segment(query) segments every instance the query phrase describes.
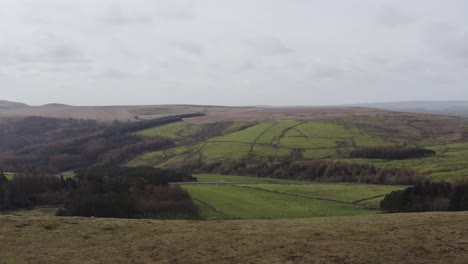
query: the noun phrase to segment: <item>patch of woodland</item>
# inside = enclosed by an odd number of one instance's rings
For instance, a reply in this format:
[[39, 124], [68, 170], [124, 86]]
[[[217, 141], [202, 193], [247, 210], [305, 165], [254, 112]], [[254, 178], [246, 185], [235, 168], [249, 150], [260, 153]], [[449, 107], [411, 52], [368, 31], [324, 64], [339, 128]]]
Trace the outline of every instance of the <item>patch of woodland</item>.
[[26, 209], [43, 205], [54, 205], [63, 206], [56, 214], [63, 216], [85, 216], [127, 218], [193, 219], [198, 217], [198, 210], [187, 191], [178, 186], [170, 186], [168, 182], [193, 181], [197, 180], [191, 174], [148, 167], [141, 167], [125, 168], [106, 166], [98, 166], [82, 170], [73, 178], [67, 178], [41, 173], [24, 173], [14, 175], [11, 180], [7, 180], [3, 173], [0, 173], [0, 210]]
[[175, 143], [171, 140], [166, 138], [148, 138], [138, 136], [132, 133], [144, 129], [181, 121], [185, 118], [197, 116], [201, 114], [186, 114], [143, 121], [123, 123], [115, 121], [111, 124], [104, 125], [88, 120], [60, 119], [37, 117], [28, 117], [11, 122], [2, 127], [0, 134], [0, 166], [4, 171], [27, 172], [34, 168], [34, 171], [42, 171], [48, 173], [58, 173], [64, 171], [87, 167], [98, 164], [105, 165], [119, 165], [128, 161], [144, 152], [161, 150], [167, 148], [174, 147]]
[[366, 148], [361, 148], [354, 150], [350, 153], [350, 158], [380, 159], [400, 160], [407, 159], [416, 158], [431, 157], [436, 155], [435, 151], [429, 149], [419, 148], [415, 147], [415, 148], [386, 147], [364, 147]]
[[464, 211], [468, 210], [468, 180], [457, 180], [452, 183], [442, 182], [431, 182], [419, 183], [415, 186], [409, 187], [403, 190], [394, 191], [389, 194], [381, 201], [380, 206], [382, 210], [393, 213], [398, 212], [413, 212], [436, 211]]
[[298, 162], [288, 161], [290, 160], [275, 162], [260, 162], [253, 164], [244, 160], [239, 161], [217, 162], [205, 164], [192, 165], [192, 170], [199, 173], [205, 173], [229, 175], [255, 176], [259, 177], [274, 178], [293, 180], [300, 180], [320, 182], [343, 182], [377, 184], [400, 185], [411, 185], [430, 180], [429, 176], [419, 174], [413, 170], [405, 168], [379, 168], [369, 164], [353, 163], [341, 162], [329, 160], [311, 160]]

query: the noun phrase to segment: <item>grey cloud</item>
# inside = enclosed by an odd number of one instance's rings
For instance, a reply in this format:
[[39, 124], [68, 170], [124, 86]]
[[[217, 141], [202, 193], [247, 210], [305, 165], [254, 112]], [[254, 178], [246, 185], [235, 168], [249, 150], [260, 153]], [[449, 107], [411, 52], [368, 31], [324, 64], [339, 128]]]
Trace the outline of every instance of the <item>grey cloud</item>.
[[[48, 94], [54, 94], [54, 100], [72, 104], [181, 103], [208, 104], [328, 104], [383, 100], [419, 100], [438, 98], [444, 100], [468, 98], [467, 82], [468, 50], [466, 2], [454, 0], [441, 1], [435, 0], [309, 1], [245, 0], [99, 0], [3, 0], [0, 21], [0, 94], [8, 94], [10, 99], [37, 104], [48, 103]], [[120, 93], [107, 96], [115, 87]]]
[[404, 26], [415, 22], [416, 18], [409, 15], [403, 11], [403, 10], [392, 5], [383, 5], [380, 9], [379, 13], [376, 18], [377, 23], [378, 23], [387, 27], [395, 27]]
[[121, 70], [116, 68], [108, 68], [104, 70], [99, 72], [100, 73], [96, 74], [96, 77], [100, 78], [109, 79], [107, 78], [114, 79], [124, 79], [129, 78], [133, 76], [132, 74], [126, 71]]
[[127, 25], [131, 25], [148, 24], [152, 23], [153, 19], [149, 14], [125, 14], [121, 7], [118, 5], [113, 4], [108, 10], [107, 13], [104, 17], [104, 21], [105, 21], [110, 24], [117, 26]]
[[461, 34], [460, 34], [451, 41], [445, 45], [444, 46], [445, 51], [447, 52], [462, 63], [465, 67], [468, 67], [468, 30]]
[[12, 66], [25, 63], [32, 64], [54, 64], [61, 63], [59, 64], [74, 63], [89, 63], [89, 61], [86, 57], [83, 50], [78, 47], [73, 45], [63, 44], [49, 46], [27, 50], [19, 48], [15, 49], [10, 49], [2, 50], [5, 52], [0, 52], [0, 56], [2, 57], [4, 63], [6, 63]]
[[190, 41], [181, 40], [177, 40], [172, 42], [172, 46], [173, 46], [184, 51], [185, 52], [193, 55], [202, 56], [204, 55], [204, 48], [200, 45]]
[[334, 79], [334, 80], [338, 79], [342, 77], [344, 73], [342, 69], [336, 67], [324, 66], [318, 66], [313, 72], [313, 76], [317, 79]]
[[278, 37], [269, 36], [267, 37], [259, 37], [246, 41], [247, 45], [251, 48], [254, 53], [258, 55], [273, 56], [279, 56], [291, 53], [294, 51], [289, 47]]

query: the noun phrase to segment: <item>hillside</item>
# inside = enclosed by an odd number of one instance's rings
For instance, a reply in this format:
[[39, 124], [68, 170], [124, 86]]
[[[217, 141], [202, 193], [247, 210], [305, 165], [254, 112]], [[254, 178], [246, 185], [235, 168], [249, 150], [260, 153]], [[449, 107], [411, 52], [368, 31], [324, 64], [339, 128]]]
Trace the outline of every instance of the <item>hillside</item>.
[[58, 118], [91, 119], [104, 122], [108, 122], [116, 120], [121, 121], [136, 121], [145, 120], [174, 115], [184, 114], [197, 112], [206, 114], [217, 113], [225, 113], [234, 114], [251, 109], [247, 107], [200, 106], [192, 105], [150, 105], [128, 106], [75, 106], [60, 104], [47, 104], [40, 106], [32, 106], [23, 108], [5, 109], [0, 109], [0, 116], [16, 117], [35, 116]]
[[[4, 145], [28, 147], [25, 151], [15, 150], [29, 161], [32, 157], [33, 144], [39, 153], [41, 148], [46, 147], [38, 144], [52, 143], [58, 140], [67, 140], [73, 143], [72, 138], [89, 136], [106, 126], [114, 126], [113, 120], [122, 120], [121, 124], [142, 124], [144, 120], [148, 120], [185, 113], [201, 113], [196, 116], [186, 116], [183, 121], [162, 126], [156, 126], [133, 133], [126, 133], [126, 137], [135, 143], [147, 140], [156, 141], [168, 137], [175, 146], [154, 149], [136, 150], [127, 157], [122, 157], [120, 161], [132, 166], [146, 165], [170, 168], [231, 161], [246, 160], [250, 163], [263, 162], [316, 160], [320, 159], [358, 163], [369, 163], [382, 168], [396, 168], [405, 167], [413, 169], [421, 174], [430, 175], [437, 180], [450, 180], [461, 177], [468, 177], [468, 164], [464, 158], [468, 151], [468, 119], [457, 117], [399, 112], [367, 108], [297, 107], [236, 107], [181, 105], [135, 106], [106, 106], [98, 107], [72, 106], [60, 104], [43, 105], [0, 110], [0, 116], [15, 116], [20, 118], [0, 118], [1, 129], [6, 133], [3, 139]], [[367, 147], [425, 148], [436, 152], [435, 156], [402, 160], [350, 159], [351, 151]], [[22, 124], [22, 116], [33, 116], [71, 117], [81, 119], [95, 119], [104, 123], [99, 122], [91, 126], [92, 122], [79, 122], [67, 119], [58, 121], [48, 120], [50, 128], [45, 127], [44, 120], [17, 127], [22, 133], [13, 133], [13, 123]], [[61, 148], [77, 160], [76, 151], [70, 146]], [[129, 142], [122, 142], [123, 145], [108, 144], [108, 150], [121, 148]], [[13, 158], [11, 148], [5, 150], [6, 157]], [[57, 149], [55, 154], [59, 156], [63, 152]], [[44, 164], [51, 165], [50, 161], [44, 160]], [[68, 166], [63, 170], [74, 169]]]
[[0, 110], [5, 109], [11, 109], [18, 108], [27, 107], [28, 105], [21, 103], [8, 101], [4, 100], [0, 100]]
[[430, 114], [451, 116], [468, 117], [468, 101], [412, 101], [414, 102], [408, 101], [410, 102], [398, 102], [376, 103], [356, 104], [350, 106], [376, 108], [386, 110], [419, 113], [423, 113]]
[[59, 118], [90, 119], [106, 122], [117, 120], [122, 121], [135, 121], [144, 120], [173, 115], [192, 113], [196, 112], [205, 114], [207, 116], [192, 119], [192, 122], [199, 124], [232, 121], [250, 121], [291, 119], [298, 120], [310, 120], [343, 118], [351, 116], [364, 117], [374, 117], [384, 115], [400, 116], [404, 114], [375, 109], [359, 107], [252, 107], [216, 106], [192, 105], [149, 105], [127, 106], [75, 106], [60, 104], [45, 104], [47, 105], [5, 109], [0, 109], [0, 116], [20, 117], [29, 116], [37, 116]]
[[[420, 173], [432, 175], [436, 179], [451, 179], [459, 177], [468, 177], [468, 163], [462, 158], [468, 151], [468, 120], [463, 118], [394, 112], [385, 112], [360, 109], [358, 112], [342, 113], [336, 115], [315, 113], [306, 119], [299, 118], [259, 120], [233, 118], [225, 117], [230, 121], [210, 123], [219, 118], [215, 115], [192, 118], [182, 122], [140, 131], [138, 135], [146, 137], [168, 137], [178, 142], [178, 147], [166, 150], [146, 153], [131, 161], [129, 165], [146, 165], [166, 167], [172, 167], [197, 163], [211, 163], [219, 161], [246, 159], [252, 162], [266, 160], [272, 161], [286, 159], [297, 161], [315, 159], [341, 160], [346, 162], [371, 163], [381, 167], [408, 167], [416, 170]], [[368, 147], [382, 147], [393, 146], [406, 148], [417, 147], [431, 149], [437, 153], [434, 157], [417, 158], [403, 160], [353, 159], [349, 157], [350, 152], [356, 149]]]
[[468, 263], [468, 228], [466, 224], [467, 212], [459, 213], [437, 213], [395, 214], [353, 217], [340, 217], [286, 220], [187, 221], [127, 220], [88, 218], [77, 218], [0, 216], [0, 233], [3, 241], [10, 241], [0, 244], [0, 260], [7, 263], [124, 263], [286, 263]]

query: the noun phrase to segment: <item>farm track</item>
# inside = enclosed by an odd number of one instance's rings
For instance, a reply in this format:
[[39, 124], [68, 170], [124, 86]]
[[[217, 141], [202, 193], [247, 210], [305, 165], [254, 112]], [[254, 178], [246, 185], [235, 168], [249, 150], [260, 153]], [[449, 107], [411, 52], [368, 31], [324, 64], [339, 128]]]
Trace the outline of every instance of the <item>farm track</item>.
[[352, 203], [357, 205], [357, 204], [361, 202], [370, 200], [382, 197], [385, 197], [385, 195], [379, 195], [371, 197], [358, 200], [352, 202]]
[[269, 127], [263, 131], [263, 132], [259, 134], [251, 144], [251, 145], [250, 149], [248, 153], [248, 157], [250, 157], [252, 153], [254, 147], [259, 139], [267, 132], [273, 127], [277, 125], [276, 121], [275, 123], [274, 123]]
[[355, 205], [351, 202], [347, 202], [331, 199], [329, 199], [317, 197], [308, 196], [304, 195], [294, 194], [286, 192], [282, 192], [265, 189], [256, 187], [245, 186], [233, 185], [234, 186], [241, 188], [253, 189], [256, 190], [272, 193], [286, 195], [297, 197], [312, 199], [317, 200], [333, 202], [345, 204], [348, 204]]
[[233, 217], [231, 216], [226, 214], [220, 210], [216, 208], [210, 204], [202, 200], [192, 197], [192, 199], [197, 201], [201, 203], [217, 213], [219, 213], [224, 219], [229, 220], [234, 220], [239, 218]]
[[[272, 147], [273, 148], [281, 148], [291, 150], [301, 149], [302, 150], [324, 150], [333, 149], [348, 148], [351, 146], [343, 146], [327, 147], [307, 148], [297, 148], [281, 146], [276, 146], [269, 143], [255, 143], [255, 145]], [[239, 141], [210, 141], [206, 143], [208, 144], [219, 143], [237, 143], [241, 144], [252, 145], [252, 143]]]
[[[293, 129], [303, 124], [304, 124], [309, 122], [301, 122], [301, 123], [288, 127], [283, 130], [278, 138], [277, 143], [277, 145], [280, 145], [282, 138], [284, 138], [285, 135], [288, 131]], [[309, 142], [309, 138], [308, 137], [304, 137], [308, 140]]]
[[[361, 199], [355, 201], [349, 202], [342, 201], [338, 200], [316, 197], [305, 195], [295, 194], [288, 192], [282, 192], [265, 189], [257, 187], [244, 186], [240, 186], [235, 184], [232, 184], [235, 186], [252, 189], [264, 191], [279, 194], [283, 194], [298, 197], [308, 198], [318, 200], [334, 202], [345, 204], [350, 204], [359, 206], [363, 206], [359, 203], [361, 202], [378, 198], [386, 196], [384, 195], [379, 195]], [[280, 185], [284, 183], [273, 183]], [[261, 183], [259, 184], [263, 184], [265, 183]], [[250, 184], [252, 183], [247, 183]], [[295, 184], [290, 184], [293, 185]]]

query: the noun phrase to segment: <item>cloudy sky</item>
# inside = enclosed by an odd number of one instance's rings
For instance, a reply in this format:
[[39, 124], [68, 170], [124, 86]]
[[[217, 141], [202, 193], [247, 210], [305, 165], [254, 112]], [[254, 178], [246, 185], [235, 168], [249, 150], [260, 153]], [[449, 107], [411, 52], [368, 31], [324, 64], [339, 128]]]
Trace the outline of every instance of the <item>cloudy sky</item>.
[[468, 100], [468, 0], [186, 0], [0, 0], [0, 99], [19, 101], [35, 105], [56, 102], [79, 105], [138, 104], [166, 104], [179, 103], [233, 105], [316, 105], [409, 100]]

